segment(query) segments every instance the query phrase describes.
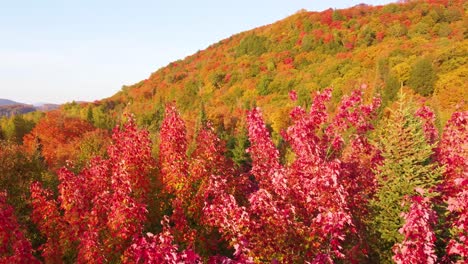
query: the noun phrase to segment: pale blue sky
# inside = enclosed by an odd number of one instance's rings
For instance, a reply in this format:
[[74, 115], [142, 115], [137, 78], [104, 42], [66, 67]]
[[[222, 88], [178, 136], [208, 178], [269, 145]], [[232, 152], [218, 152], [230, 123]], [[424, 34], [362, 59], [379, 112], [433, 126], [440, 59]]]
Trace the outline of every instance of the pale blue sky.
[[[0, 0], [0, 97], [27, 103], [43, 102], [60, 103], [75, 100], [91, 101], [111, 96], [125, 84], [132, 84], [148, 77], [152, 72], [174, 60], [181, 59], [218, 41], [237, 33], [280, 20], [303, 8], [312, 11], [320, 11], [329, 8], [347, 8], [363, 2], [362, 0], [319, 1], [291, 0], [251, 0], [223, 1], [208, 0], [190, 1], [109, 0]], [[377, 5], [393, 2], [386, 0], [369, 1], [363, 3]]]

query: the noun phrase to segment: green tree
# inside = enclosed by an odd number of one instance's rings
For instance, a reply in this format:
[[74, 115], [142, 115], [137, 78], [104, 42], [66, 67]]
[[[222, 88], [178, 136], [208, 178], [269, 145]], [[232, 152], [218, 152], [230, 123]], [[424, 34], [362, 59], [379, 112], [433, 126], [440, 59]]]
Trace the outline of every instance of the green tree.
[[370, 46], [373, 44], [376, 38], [376, 34], [374, 30], [370, 27], [365, 27], [361, 32], [359, 35], [358, 42], [359, 45]]
[[272, 76], [264, 75], [259, 81], [256, 88], [258, 92], [259, 95], [267, 95], [271, 93], [275, 89], [271, 89], [270, 86], [273, 80], [271, 77]]
[[342, 15], [341, 11], [337, 10], [333, 10], [332, 17], [333, 21], [345, 21], [346, 19], [346, 17]]
[[373, 212], [373, 218], [372, 225], [378, 242], [375, 249], [380, 258], [380, 262], [391, 262], [391, 249], [394, 244], [402, 241], [402, 236], [398, 231], [402, 226], [404, 221], [400, 216], [401, 212], [408, 212], [408, 206], [401, 205], [406, 196], [416, 194], [415, 188], [423, 188], [428, 195], [437, 195], [433, 188], [439, 183], [441, 176], [441, 169], [436, 163], [432, 162], [433, 150], [435, 145], [427, 142], [423, 128], [423, 121], [415, 116], [414, 106], [410, 103], [406, 103], [402, 95], [397, 103], [397, 109], [393, 110], [377, 132], [375, 143], [382, 152], [383, 162], [378, 166], [376, 175], [378, 183], [378, 188], [375, 196], [371, 201]]
[[402, 37], [406, 35], [408, 31], [405, 25], [398, 23], [394, 23], [393, 25], [389, 27], [387, 31], [390, 36], [397, 37]]
[[415, 62], [411, 70], [408, 82], [409, 86], [416, 92], [424, 96], [429, 96], [433, 94], [434, 90], [434, 85], [437, 79], [437, 76], [431, 62], [428, 58], [422, 58]]
[[15, 115], [5, 120], [4, 120], [2, 129], [3, 129], [5, 139], [13, 142], [21, 144], [23, 139], [24, 135], [28, 134], [33, 128], [35, 124], [31, 121], [25, 119], [20, 115]]
[[302, 47], [303, 51], [308, 52], [314, 50], [317, 44], [313, 35], [309, 34], [308, 34], [304, 36], [302, 40]]
[[217, 89], [221, 88], [225, 79], [226, 74], [222, 72], [214, 72], [216, 73], [212, 73], [209, 78], [212, 85]]
[[45, 164], [39, 159], [39, 155], [27, 155], [22, 148], [22, 146], [11, 142], [4, 142], [0, 141], [0, 191], [7, 191], [7, 202], [14, 207], [16, 215], [20, 224], [24, 226], [28, 232], [28, 236], [32, 241], [35, 246], [40, 239], [38, 234], [34, 233], [35, 228], [30, 218], [31, 212], [30, 196], [29, 187], [32, 181], [43, 180], [42, 177], [45, 173]]
[[246, 149], [250, 146], [250, 142], [249, 142], [247, 129], [244, 123], [241, 123], [238, 128], [238, 130], [237, 134], [235, 138], [234, 146], [230, 152], [231, 152], [232, 159], [237, 165], [242, 167], [243, 166], [249, 165], [251, 162], [250, 157], [246, 151]]
[[86, 118], [89, 123], [94, 124], [94, 120], [92, 107], [90, 106], [88, 106], [87, 111], [87, 116]]
[[383, 91], [382, 96], [383, 104], [386, 105], [391, 102], [392, 102], [396, 99], [398, 92], [399, 88], [401, 87], [400, 83], [398, 79], [395, 75], [391, 74], [389, 74], [387, 78], [385, 80], [385, 87]]
[[437, 24], [434, 28], [435, 33], [436, 32], [439, 37], [448, 37], [452, 32], [452, 30], [449, 24], [447, 23], [439, 23], [441, 24]]
[[258, 36], [254, 34], [251, 34], [242, 39], [239, 45], [236, 49], [236, 54], [237, 56], [248, 55], [260, 56], [262, 54], [268, 51], [268, 45], [269, 47], [268, 38], [263, 36]]

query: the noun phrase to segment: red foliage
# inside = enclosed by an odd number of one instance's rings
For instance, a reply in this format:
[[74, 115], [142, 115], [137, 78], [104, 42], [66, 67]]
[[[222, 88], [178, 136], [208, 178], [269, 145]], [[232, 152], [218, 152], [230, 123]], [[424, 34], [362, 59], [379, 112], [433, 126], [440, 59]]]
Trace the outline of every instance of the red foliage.
[[33, 183], [31, 186], [31, 194], [33, 211], [32, 218], [33, 222], [37, 225], [42, 234], [46, 235], [47, 239], [45, 243], [38, 249], [42, 251], [42, 255], [47, 263], [60, 263], [61, 259], [62, 251], [61, 241], [64, 224], [61, 218], [58, 208], [58, 203], [53, 198], [52, 192], [43, 189], [41, 184], [37, 183]]
[[423, 121], [423, 128], [426, 138], [427, 142], [431, 143], [431, 144], [435, 143], [438, 138], [438, 134], [437, 129], [435, 126], [435, 115], [429, 107], [425, 106], [423, 106], [416, 111], [415, 114], [418, 117]]
[[378, 31], [376, 34], [376, 38], [378, 42], [380, 42], [384, 39], [385, 35], [385, 32], [383, 31]]
[[468, 261], [468, 180], [468, 175], [466, 171], [468, 167], [468, 112], [456, 112], [448, 122], [444, 131], [437, 153], [438, 161], [445, 166], [444, 181], [444, 191], [450, 213], [451, 226], [454, 230], [454, 235], [448, 244], [447, 251], [448, 255], [457, 255], [461, 258], [460, 263]]
[[224, 79], [224, 82], [227, 83], [231, 80], [232, 74], [229, 73], [228, 75], [227, 73]]
[[468, 166], [468, 150], [466, 147], [468, 144], [468, 112], [455, 112], [447, 123], [441, 138], [437, 152], [437, 159], [441, 164], [445, 165], [444, 181], [444, 185], [446, 195], [451, 196], [455, 192], [452, 187], [456, 186], [455, 185], [454, 181], [458, 178], [466, 177], [466, 169]]
[[352, 50], [354, 48], [354, 44], [352, 43], [349, 42], [345, 43], [344, 47], [348, 50]]
[[[435, 245], [436, 237], [433, 228], [436, 222], [436, 213], [430, 207], [431, 203], [428, 198], [424, 198], [420, 196], [415, 196], [411, 198], [411, 205], [408, 213], [402, 213], [402, 216], [405, 220], [405, 225], [398, 231], [405, 236], [404, 237], [403, 243], [397, 244], [393, 247], [394, 254], [393, 259], [397, 264], [412, 263], [431, 264], [436, 263], [437, 259], [435, 252]], [[418, 191], [423, 195], [423, 191], [422, 189]]]
[[301, 46], [302, 45], [302, 41], [303, 37], [307, 34], [305, 33], [307, 32], [301, 31], [301, 33], [300, 33], [297, 41], [296, 44], [297, 45]]
[[294, 102], [297, 101], [297, 92], [295, 90], [291, 90], [293, 91], [290, 91], [288, 95], [289, 95], [290, 100]]
[[183, 263], [201, 263], [199, 256], [190, 250], [179, 252], [177, 246], [173, 244], [173, 237], [169, 230], [169, 221], [166, 217], [162, 222], [164, 227], [162, 232], [158, 235], [154, 235], [151, 233], [147, 233], [146, 236], [138, 237], [133, 240], [133, 244], [125, 251], [123, 258], [123, 263], [166, 263], [170, 264]]
[[342, 29], [342, 23], [344, 22], [340, 21], [334, 21], [330, 24], [330, 28], [338, 29]]
[[96, 129], [89, 123], [83, 120], [77, 118], [67, 117], [58, 112], [48, 112], [45, 117], [40, 120], [32, 131], [24, 137], [24, 145], [28, 152], [32, 153], [38, 149], [42, 149], [42, 153], [47, 163], [51, 168], [56, 169], [61, 166], [65, 165], [66, 161], [73, 157], [75, 143], [81, 139], [85, 133]]
[[15, 217], [13, 208], [7, 204], [5, 192], [0, 192], [0, 263], [40, 263], [32, 254], [32, 247], [30, 242], [24, 235]]
[[330, 8], [320, 13], [320, 22], [325, 25], [330, 25], [333, 21], [333, 16], [332, 18], [333, 12], [334, 11]]
[[319, 40], [322, 39], [322, 38], [324, 34], [323, 30], [321, 29], [314, 29], [312, 32], [313, 36], [314, 34], [315, 40]]
[[160, 134], [160, 139], [159, 164], [161, 171], [163, 183], [169, 193], [173, 193], [177, 190], [181, 189], [185, 181], [188, 174], [188, 166], [186, 154], [187, 147], [186, 130], [184, 122], [180, 117], [174, 105], [166, 105], [165, 116], [162, 124]]
[[284, 64], [289, 65], [293, 64], [294, 60], [292, 57], [288, 57], [284, 59], [283, 62]]
[[323, 40], [325, 44], [332, 42], [334, 39], [334, 37], [332, 33], [326, 33], [325, 35], [324, 33]]
[[[353, 230], [348, 204], [349, 199], [347, 189], [356, 192], [372, 193], [375, 187], [375, 180], [371, 169], [366, 171], [359, 166], [355, 169], [351, 169], [351, 162], [346, 167], [337, 159], [343, 146], [341, 133], [353, 126], [360, 136], [372, 128], [370, 121], [374, 116], [380, 101], [376, 99], [372, 105], [362, 105], [361, 92], [356, 92], [350, 97], [342, 101], [339, 112], [331, 121], [328, 117], [326, 103], [331, 99], [331, 90], [329, 89], [315, 97], [310, 113], [306, 113], [304, 109], [297, 107], [290, 113], [294, 123], [283, 135], [295, 154], [295, 160], [290, 166], [284, 167], [279, 160], [279, 153], [272, 141], [258, 109], [254, 109], [248, 113], [248, 128], [251, 145], [248, 150], [252, 159], [252, 174], [258, 184], [259, 189], [250, 195], [247, 207], [239, 206], [234, 197], [227, 192], [228, 185], [226, 179], [212, 176], [204, 210], [210, 225], [218, 227], [223, 235], [236, 249], [237, 257], [246, 256], [256, 256], [267, 259], [289, 262], [310, 260], [318, 263], [344, 257], [342, 246], [346, 234]], [[356, 146], [361, 145], [362, 153], [371, 152], [369, 143], [358, 137], [355, 141]], [[341, 176], [352, 173], [360, 175], [345, 183]], [[319, 133], [324, 127], [328, 127], [326, 134]], [[369, 154], [371, 160], [375, 161], [374, 155]], [[364, 161], [361, 166], [367, 165]], [[367, 202], [363, 197], [362, 202]]]
[[[52, 262], [59, 261], [67, 251], [78, 250], [77, 262], [89, 262], [102, 263], [118, 258], [132, 238], [141, 233], [146, 216], [146, 202], [148, 190], [148, 174], [153, 165], [150, 144], [147, 131], [138, 131], [132, 116], [122, 129], [116, 128], [113, 135], [113, 144], [108, 149], [109, 159], [95, 158], [87, 168], [77, 175], [63, 167], [59, 172], [59, 195], [58, 200], [54, 199], [50, 191], [45, 190], [37, 183], [33, 184], [31, 188], [33, 203], [33, 221], [38, 224], [39, 229], [43, 235], [47, 237], [47, 241], [41, 249], [45, 259]], [[77, 249], [72, 247], [77, 244]]]

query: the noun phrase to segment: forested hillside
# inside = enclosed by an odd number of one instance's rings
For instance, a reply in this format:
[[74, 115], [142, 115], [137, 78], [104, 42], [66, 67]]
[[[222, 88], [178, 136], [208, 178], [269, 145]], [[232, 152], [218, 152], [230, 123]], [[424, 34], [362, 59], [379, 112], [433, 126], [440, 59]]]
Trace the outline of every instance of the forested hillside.
[[182, 60], [170, 63], [139, 83], [123, 87], [116, 95], [91, 103], [69, 103], [54, 111], [29, 113], [0, 119], [0, 263], [393, 263], [466, 263], [468, 259], [468, 114], [466, 102], [468, 98], [468, 5], [463, 1], [406, 1], [377, 7], [362, 4], [348, 9], [313, 12], [302, 10], [283, 20], [232, 36]]
[[120, 92], [108, 99], [98, 103], [98, 109], [120, 113], [124, 107], [136, 114], [140, 124], [148, 123], [160, 118], [164, 103], [175, 101], [183, 116], [193, 120], [203, 108], [211, 120], [229, 130], [235, 126], [243, 111], [255, 105], [261, 107], [277, 133], [285, 127], [281, 117], [289, 111], [287, 95], [290, 90], [297, 90], [300, 105], [310, 107], [310, 93], [329, 87], [334, 87], [332, 100], [336, 104], [342, 96], [365, 83], [369, 86], [366, 98], [376, 94], [381, 94], [385, 106], [390, 104], [401, 87], [420, 98], [425, 98], [427, 102], [436, 112], [442, 124], [446, 122], [459, 103], [468, 99], [466, 88], [468, 82], [467, 63], [468, 44], [466, 39], [468, 24], [465, 1], [411, 1], [405, 3], [374, 7], [362, 5], [343, 10], [327, 10], [323, 12], [313, 12], [301, 11], [281, 21], [232, 36], [180, 61], [176, 61], [154, 72], [149, 78], [131, 86], [124, 86]]

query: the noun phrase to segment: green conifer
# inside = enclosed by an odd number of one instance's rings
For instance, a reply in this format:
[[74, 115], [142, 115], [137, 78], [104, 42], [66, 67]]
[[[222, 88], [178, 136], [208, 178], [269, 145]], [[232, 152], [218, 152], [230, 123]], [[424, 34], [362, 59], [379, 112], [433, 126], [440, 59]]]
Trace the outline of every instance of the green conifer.
[[371, 202], [374, 215], [372, 224], [379, 243], [376, 250], [381, 262], [391, 262], [391, 248], [396, 243], [401, 242], [403, 236], [397, 231], [402, 227], [404, 220], [399, 216], [403, 212], [407, 212], [409, 206], [402, 204], [406, 197], [416, 194], [415, 188], [419, 187], [425, 190], [427, 195], [432, 196], [436, 195], [434, 188], [440, 181], [441, 173], [441, 168], [432, 160], [434, 145], [428, 143], [425, 137], [422, 121], [414, 115], [415, 111], [414, 105], [410, 102], [405, 102], [404, 96], [400, 95], [397, 104], [397, 109], [393, 110], [376, 134], [375, 142], [382, 151], [383, 163], [378, 167], [376, 175], [378, 183], [378, 188], [375, 196]]

